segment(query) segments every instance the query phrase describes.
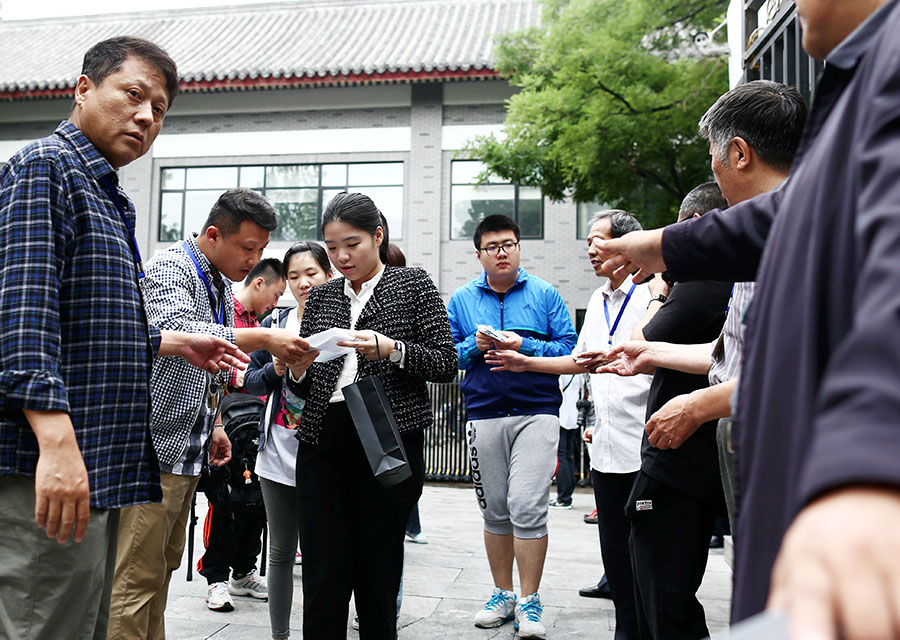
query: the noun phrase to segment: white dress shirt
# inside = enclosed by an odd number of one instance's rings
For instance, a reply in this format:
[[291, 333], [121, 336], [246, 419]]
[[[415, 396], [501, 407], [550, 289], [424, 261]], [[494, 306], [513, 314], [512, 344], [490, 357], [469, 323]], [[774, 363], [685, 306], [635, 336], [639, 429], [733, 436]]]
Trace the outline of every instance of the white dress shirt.
[[[378, 273], [369, 280], [362, 284], [358, 295], [353, 289], [351, 282], [345, 278], [344, 285], [344, 292], [350, 300], [350, 322], [351, 328], [355, 329], [359, 317], [366, 304], [372, 296], [374, 289], [381, 279], [384, 273], [383, 264]], [[344, 401], [342, 389], [355, 381], [358, 367], [356, 353], [345, 356], [343, 366], [332, 396], [328, 402], [332, 403]]]
[[[652, 377], [644, 374], [625, 378], [614, 374], [590, 374], [590, 381], [596, 419], [591, 448], [591, 467], [603, 473], [628, 473], [638, 471], [641, 465], [641, 445], [645, 422], [647, 398]], [[586, 351], [609, 350], [610, 331], [604, 311], [604, 300], [609, 314], [609, 325], [614, 325], [633, 283], [629, 276], [616, 291], [612, 289], [609, 281], [595, 290], [590, 299], [574, 354]], [[630, 340], [633, 329], [645, 315], [651, 296], [647, 285], [636, 285], [611, 338], [613, 347]]]

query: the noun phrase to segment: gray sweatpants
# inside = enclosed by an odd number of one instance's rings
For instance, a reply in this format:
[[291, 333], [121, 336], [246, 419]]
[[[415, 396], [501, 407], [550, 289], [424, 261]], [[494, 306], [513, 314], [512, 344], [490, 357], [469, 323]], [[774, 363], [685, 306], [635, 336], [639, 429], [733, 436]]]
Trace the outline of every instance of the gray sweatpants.
[[547, 535], [549, 489], [556, 466], [559, 431], [559, 419], [552, 415], [527, 415], [468, 421], [467, 438], [477, 501], [482, 512], [485, 532], [500, 535], [511, 535], [523, 539], [536, 539]]

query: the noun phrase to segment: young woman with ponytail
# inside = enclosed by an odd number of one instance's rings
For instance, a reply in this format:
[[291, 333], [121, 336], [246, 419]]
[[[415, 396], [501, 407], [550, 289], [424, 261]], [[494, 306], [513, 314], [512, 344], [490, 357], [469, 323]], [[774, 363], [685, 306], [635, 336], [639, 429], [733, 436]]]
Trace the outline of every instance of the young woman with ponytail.
[[[360, 193], [339, 193], [323, 212], [322, 231], [328, 255], [341, 276], [310, 291], [299, 334], [305, 337], [332, 327], [351, 329], [358, 341], [344, 343], [357, 353], [309, 366], [301, 383], [288, 382], [306, 400], [299, 424], [296, 484], [300, 503], [300, 534], [303, 557], [303, 638], [328, 640], [346, 637], [350, 595], [354, 594], [362, 640], [392, 640], [396, 638], [396, 600], [401, 577], [405, 529], [411, 510], [421, 494], [424, 478], [423, 429], [433, 423], [426, 381], [449, 382], [457, 375], [457, 356], [440, 293], [423, 269], [387, 266], [388, 224], [370, 198]], [[373, 476], [341, 391], [358, 376], [379, 375], [383, 380], [413, 473], [412, 477], [392, 487], [383, 488]]]

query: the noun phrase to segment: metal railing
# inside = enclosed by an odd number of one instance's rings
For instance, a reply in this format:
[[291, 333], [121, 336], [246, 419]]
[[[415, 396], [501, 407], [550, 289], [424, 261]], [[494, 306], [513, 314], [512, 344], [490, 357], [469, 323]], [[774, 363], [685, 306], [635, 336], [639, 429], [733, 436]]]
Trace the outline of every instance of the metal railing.
[[815, 88], [817, 79], [824, 65], [810, 56], [802, 49], [802, 32], [794, 1], [783, 1], [779, 3], [767, 2], [773, 8], [769, 21], [764, 27], [759, 27], [758, 15], [766, 0], [744, 0], [744, 39], [745, 47], [743, 63], [745, 81], [762, 79], [775, 81], [794, 86], [808, 102]]
[[[466, 483], [471, 482], [471, 468], [467, 446], [466, 431], [467, 417], [463, 395], [460, 386], [464, 372], [460, 372], [456, 381], [449, 383], [429, 383], [429, 393], [434, 421], [434, 425], [425, 431], [424, 437], [425, 477], [428, 482], [451, 482]], [[579, 487], [590, 483], [590, 466], [585, 446], [581, 446], [576, 453], [576, 479]]]

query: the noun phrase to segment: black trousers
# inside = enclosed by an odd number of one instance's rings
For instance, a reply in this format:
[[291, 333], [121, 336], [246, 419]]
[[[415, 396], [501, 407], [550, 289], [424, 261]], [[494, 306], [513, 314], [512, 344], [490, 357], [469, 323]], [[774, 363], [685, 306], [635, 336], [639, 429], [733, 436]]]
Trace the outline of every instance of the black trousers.
[[637, 472], [621, 474], [600, 472], [592, 469], [592, 480], [598, 514], [598, 525], [600, 538], [602, 559], [616, 611], [616, 621], [615, 640], [637, 640], [639, 636], [634, 582], [628, 542], [630, 530], [625, 515], [625, 509]]
[[383, 488], [374, 477], [345, 403], [336, 403], [329, 406], [318, 445], [299, 444], [297, 466], [297, 485], [300, 507], [299, 525], [303, 560], [303, 637], [308, 640], [337, 640], [346, 638], [350, 595], [354, 593], [362, 640], [392, 640], [396, 639], [397, 598], [402, 572], [405, 529], [412, 509], [421, 495], [424, 477], [423, 435], [421, 431], [403, 434], [402, 438], [413, 473], [412, 477], [391, 488]]
[[560, 427], [560, 433], [558, 449], [558, 467], [556, 475], [557, 483], [557, 500], [562, 503], [571, 504], [575, 485], [575, 453], [580, 442], [580, 429], [565, 429]]
[[216, 491], [205, 491], [209, 505], [204, 524], [203, 536], [205, 552], [197, 564], [197, 570], [210, 584], [227, 581], [231, 570], [234, 574], [243, 576], [256, 569], [256, 562], [262, 547], [261, 536], [267, 520], [264, 504], [244, 505], [220, 500], [221, 493]]
[[[630, 549], [639, 597], [638, 615], [642, 640], [699, 640], [709, 636], [703, 608], [695, 596], [704, 576], [715, 519], [724, 509], [724, 505], [690, 495], [661, 483], [639, 471], [626, 511], [631, 527]], [[636, 508], [637, 501], [641, 501], [641, 509]]]

